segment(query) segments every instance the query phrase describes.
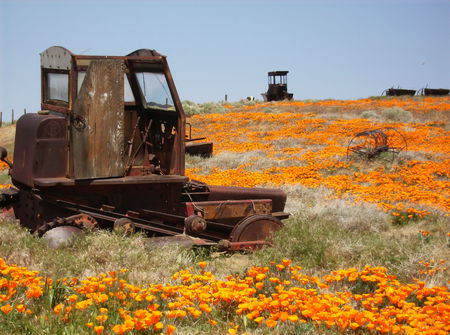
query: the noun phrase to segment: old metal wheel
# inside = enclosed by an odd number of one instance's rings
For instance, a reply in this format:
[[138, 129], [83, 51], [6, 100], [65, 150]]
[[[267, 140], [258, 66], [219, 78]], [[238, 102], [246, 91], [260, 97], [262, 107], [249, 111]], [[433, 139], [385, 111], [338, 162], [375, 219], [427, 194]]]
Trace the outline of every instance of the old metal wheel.
[[113, 229], [116, 231], [125, 233], [126, 234], [132, 234], [134, 231], [134, 227], [133, 223], [130, 219], [126, 218], [119, 218], [114, 221]]
[[262, 241], [267, 239], [273, 232], [279, 230], [283, 226], [282, 222], [278, 219], [272, 216], [268, 215], [254, 215], [243, 219], [234, 227], [230, 235], [230, 241], [233, 242], [258, 241]]
[[52, 248], [67, 247], [72, 246], [74, 241], [77, 236], [82, 233], [82, 229], [74, 226], [63, 225], [51, 229], [46, 232], [42, 237], [47, 243], [48, 247]]

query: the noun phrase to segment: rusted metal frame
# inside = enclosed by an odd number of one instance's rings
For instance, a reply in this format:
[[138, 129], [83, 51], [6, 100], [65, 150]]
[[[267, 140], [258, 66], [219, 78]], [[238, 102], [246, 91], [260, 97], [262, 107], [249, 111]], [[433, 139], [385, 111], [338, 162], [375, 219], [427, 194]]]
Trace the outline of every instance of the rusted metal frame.
[[[143, 209], [142, 212], [150, 216], [156, 217], [163, 220], [181, 223], [184, 224], [184, 220], [188, 217], [185, 216], [172, 214], [161, 212], [151, 210]], [[233, 225], [229, 225], [211, 221], [205, 220], [206, 224], [207, 222], [207, 227], [215, 227], [220, 229], [229, 230], [233, 228]], [[204, 232], [196, 234], [200, 236], [212, 237], [217, 239], [221, 237], [220, 236], [212, 234], [211, 232]]]
[[70, 114], [71, 111], [70, 110], [68, 107], [64, 107], [55, 105], [48, 103], [42, 103], [41, 106], [42, 110], [49, 110], [65, 114]]
[[272, 212], [272, 199], [255, 199], [253, 200], [237, 200], [217, 201], [189, 202], [185, 203], [187, 216], [196, 214], [196, 210], [202, 210], [202, 216], [206, 219], [236, 218], [240, 218], [258, 214], [267, 214]]
[[[124, 214], [106, 211], [88, 206], [78, 204], [62, 200], [55, 200], [54, 204], [55, 204], [64, 209], [86, 214], [98, 219], [112, 222], [120, 218], [131, 218]], [[131, 219], [136, 227], [146, 230], [166, 235], [177, 235], [183, 233], [184, 229], [161, 223], [156, 221], [148, 220], [136, 217], [132, 217]], [[223, 239], [223, 235], [217, 235], [211, 232], [203, 232], [196, 235], [200, 236], [198, 237], [212, 238], [216, 240]], [[166, 213], [158, 212], [162, 216], [166, 215]], [[48, 199], [45, 200], [49, 202]], [[184, 221], [184, 217], [182, 217]]]
[[139, 61], [146, 62], [153, 61], [160, 62], [163, 60], [164, 56], [110, 56], [88, 55], [73, 55], [74, 59], [78, 60], [96, 60], [111, 59], [120, 60]]
[[[125, 175], [126, 175], [130, 172], [136, 158], [143, 144], [147, 145], [146, 143], [150, 129], [152, 125], [154, 119], [150, 119], [148, 124], [144, 129], [144, 133], [142, 137], [141, 142], [132, 156], [131, 161], [126, 167], [125, 171]], [[140, 120], [140, 117], [138, 117], [137, 122], [137, 127]], [[144, 157], [144, 164], [146, 157]]]
[[127, 59], [123, 62], [126, 68], [126, 73], [130, 87], [134, 97], [136, 107], [138, 114], [143, 112], [144, 110], [144, 106], [143, 101], [145, 101], [145, 98], [136, 77], [136, 73], [133, 66], [133, 63]]
[[189, 133], [188, 140], [191, 140], [192, 138], [192, 125], [190, 123], [186, 122], [185, 125], [188, 126], [189, 130]]
[[[124, 60], [124, 65], [126, 69], [125, 73], [127, 77], [135, 101], [134, 105], [136, 109], [137, 115], [136, 123], [132, 133], [131, 138], [127, 141], [133, 143], [135, 135], [135, 129], [139, 128], [139, 124], [141, 120], [141, 117], [144, 111], [144, 102], [145, 98], [136, 77], [136, 73], [133, 66], [133, 63], [127, 59]], [[132, 152], [129, 156], [127, 163], [125, 167], [124, 174], [125, 175], [129, 174], [133, 165], [135, 156], [136, 156], [142, 144], [146, 140], [147, 139], [143, 138], [141, 143], [133, 156]], [[132, 144], [131, 144], [129, 149], [132, 148]], [[132, 154], [133, 158], [130, 158]]]
[[206, 137], [192, 138], [192, 125], [190, 123], [186, 122], [185, 125], [189, 127], [189, 133], [188, 138], [185, 139], [185, 142], [197, 141], [206, 139]]
[[139, 126], [139, 124], [141, 116], [138, 116], [136, 120], [136, 123], [134, 127], [130, 138], [127, 142], [128, 148], [127, 158], [127, 162], [125, 166], [125, 169], [124, 176], [128, 175], [130, 170], [131, 170], [132, 166], [131, 158], [133, 149], [134, 140], [136, 133], [136, 131]]
[[[407, 147], [406, 137], [396, 129], [391, 127], [385, 127], [383, 128], [375, 129], [361, 132], [356, 134], [352, 139], [349, 144], [347, 150], [347, 160], [348, 158], [349, 152], [353, 152], [361, 156], [364, 156], [369, 159], [373, 158], [377, 155], [382, 152], [391, 152], [394, 154], [399, 152]], [[403, 141], [405, 147], [395, 147], [389, 145], [389, 135], [385, 132], [390, 130], [395, 132]], [[352, 147], [351, 143], [357, 138], [364, 138], [364, 143]]]
[[[174, 221], [178, 220], [183, 221], [187, 217], [183, 216], [165, 213], [149, 210], [144, 209], [143, 212], [149, 215], [156, 216], [159, 218], [164, 219], [174, 220]], [[216, 228], [228, 229], [228, 230], [233, 228], [233, 226], [220, 223], [206, 220], [207, 225], [208, 227], [213, 226], [218, 227]]]
[[271, 215], [272, 216], [280, 220], [288, 219], [290, 215], [289, 213], [283, 212], [272, 212]]
[[[187, 217], [177, 215], [160, 212], [143, 209], [142, 212], [147, 215], [160, 218], [162, 220], [170, 221], [174, 222], [179, 221], [179, 223], [183, 224], [183, 229], [179, 230], [183, 234], [185, 229], [184, 221]], [[207, 238], [209, 239], [220, 240], [224, 238], [224, 234], [221, 234], [215, 231], [203, 231], [203, 232], [195, 234], [196, 237]], [[234, 227], [223, 224], [219, 223], [210, 221], [206, 221], [207, 227], [214, 227], [228, 231], [229, 231]], [[171, 227], [176, 228], [172, 226]]]
[[[127, 215], [114, 212], [103, 211], [100, 209], [71, 202], [62, 200], [55, 200], [54, 199], [54, 204], [62, 208], [76, 212], [87, 214], [100, 219], [110, 221], [112, 222], [120, 218], [129, 218]], [[183, 231], [178, 228], [162, 224], [158, 222], [139, 218], [133, 216], [132, 221], [137, 224], [138, 224], [140, 228], [167, 235], [176, 235]], [[45, 199], [52, 204], [53, 201], [49, 201], [49, 199]]]
[[[47, 75], [48, 73], [52, 73], [67, 74], [68, 76], [69, 82], [70, 80], [70, 70], [50, 69], [44, 68], [40, 68], [42, 69], [41, 74], [41, 78], [43, 93], [41, 102], [45, 103], [50, 104], [58, 106], [69, 106], [69, 101], [65, 102], [66, 101], [56, 101], [48, 99], [47, 98], [48, 94], [47, 96], [48, 91], [47, 89], [48, 85], [47, 80], [48, 80]], [[70, 83], [68, 83], [68, 100], [70, 100]]]
[[197, 138], [190, 138], [185, 140], [185, 142], [191, 142], [198, 141], [206, 139], [206, 137], [201, 137]]
[[76, 63], [72, 55], [71, 68], [71, 69], [69, 73], [69, 111], [71, 112], [73, 108], [75, 100], [77, 96], [78, 78], [78, 71], [76, 67]]
[[257, 248], [261, 248], [261, 247], [266, 245], [268, 246], [272, 246], [274, 245], [270, 242], [266, 241], [255, 240], [257, 241], [234, 242], [230, 242], [225, 244], [228, 250], [231, 251], [238, 251], [253, 250]]
[[167, 62], [166, 57], [162, 57], [163, 68], [167, 83], [175, 105], [176, 110], [178, 114], [177, 123], [177, 135], [173, 146], [171, 162], [175, 161], [176, 166], [174, 170], [178, 175], [184, 175], [185, 171], [185, 143], [184, 139], [185, 135], [185, 125], [186, 119], [184, 111], [178, 93], [174, 84], [173, 78], [171, 73]]
[[46, 87], [46, 82], [44, 72], [44, 68], [41, 67], [41, 110], [44, 110], [44, 103], [46, 95], [47, 88]]

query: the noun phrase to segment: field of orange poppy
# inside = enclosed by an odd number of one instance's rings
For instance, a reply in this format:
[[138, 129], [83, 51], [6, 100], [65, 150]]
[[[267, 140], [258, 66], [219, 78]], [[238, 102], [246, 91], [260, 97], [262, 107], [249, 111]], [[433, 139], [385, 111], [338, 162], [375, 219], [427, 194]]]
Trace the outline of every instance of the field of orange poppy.
[[[357, 214], [364, 217], [346, 225], [340, 211], [316, 218], [318, 212], [295, 213], [274, 239], [277, 248], [267, 248], [250, 255], [230, 255], [175, 251], [171, 254], [153, 249], [146, 256], [142, 238], [96, 232], [86, 235], [85, 241], [69, 250], [47, 250], [39, 239], [31, 236], [13, 223], [0, 220], [0, 264], [0, 333], [95, 334], [409, 334], [448, 334], [450, 330], [450, 282], [447, 267], [450, 261], [450, 181], [450, 134], [449, 130], [450, 98], [415, 98], [354, 99], [354, 101], [298, 101], [225, 106], [225, 112], [195, 115], [189, 118], [195, 137], [204, 136], [215, 144], [212, 158], [187, 157], [187, 175], [194, 179], [218, 185], [281, 187], [287, 191], [290, 209], [303, 201], [308, 202], [302, 209], [315, 206], [321, 196], [323, 208], [344, 204], [350, 216], [352, 207], [367, 205], [370, 211]], [[347, 144], [358, 132], [386, 127], [395, 129], [405, 137], [408, 146], [397, 155], [375, 157], [369, 160], [347, 154]], [[143, 272], [161, 272], [177, 263], [174, 271], [155, 280], [136, 277]], [[291, 186], [317, 193], [313, 201], [289, 192]], [[81, 271], [77, 267], [93, 263], [98, 266]], [[135, 261], [124, 269], [120, 266], [130, 259]], [[380, 216], [366, 218], [367, 213], [380, 213]], [[6, 174], [6, 166], [0, 164], [0, 173]], [[347, 258], [336, 265], [336, 256]], [[125, 253], [120, 243], [130, 246]], [[156, 259], [150, 263], [152, 253]]]
[[[404, 98], [364, 99], [351, 101], [281, 102], [256, 104], [238, 108], [228, 105], [228, 113], [195, 115], [189, 120], [195, 127], [196, 136], [204, 136], [214, 143], [215, 156], [227, 152], [242, 154], [250, 152], [258, 153], [242, 164], [229, 169], [213, 164], [206, 169], [202, 168], [202, 164], [191, 164], [186, 173], [192, 178], [212, 184], [243, 186], [278, 186], [298, 184], [312, 188], [324, 186], [333, 190], [335, 196], [345, 199], [374, 203], [394, 215], [409, 219], [426, 215], [434, 211], [448, 213], [450, 206], [449, 198], [450, 135], [447, 122], [450, 115], [450, 98]], [[392, 154], [392, 160], [362, 160], [354, 155], [347, 156], [347, 146], [357, 132], [390, 127], [402, 135], [392, 138], [398, 142], [404, 136], [407, 147], [398, 155]], [[406, 109], [411, 116], [410, 120], [401, 122], [383, 118], [383, 111], [393, 107], [398, 108], [391, 111], [400, 114]], [[364, 118], [364, 111], [370, 111], [375, 118]], [[397, 143], [390, 143], [395, 148]]]
[[[328, 330], [345, 333], [416, 334], [447, 334], [450, 330], [450, 293], [446, 287], [428, 286], [426, 280], [430, 278], [430, 273], [425, 271], [414, 283], [405, 284], [400, 282], [384, 268], [367, 266], [360, 271], [354, 268], [337, 270], [319, 278], [306, 275], [300, 266], [294, 265], [287, 259], [261, 267], [252, 267], [243, 275], [228, 276], [225, 280], [216, 279], [215, 275], [207, 270], [207, 262], [199, 262], [197, 266], [174, 273], [171, 284], [151, 283], [145, 287], [131, 285], [125, 278], [126, 270], [106, 273], [84, 279], [65, 278], [55, 281], [39, 276], [38, 272], [6, 263], [0, 258], [1, 287], [0, 320], [5, 323], [26, 319], [43, 318], [65, 324], [76, 323], [75, 330], [85, 333], [138, 334], [171, 334], [188, 323], [208, 328], [208, 333], [219, 333], [227, 327], [230, 334], [249, 334], [259, 328], [279, 330], [285, 333], [292, 333], [307, 323], [319, 332]], [[441, 260], [434, 271], [447, 271]], [[57, 300], [54, 296], [57, 290], [65, 292]], [[53, 303], [45, 302], [52, 296]], [[424, 264], [425, 269], [431, 265]]]

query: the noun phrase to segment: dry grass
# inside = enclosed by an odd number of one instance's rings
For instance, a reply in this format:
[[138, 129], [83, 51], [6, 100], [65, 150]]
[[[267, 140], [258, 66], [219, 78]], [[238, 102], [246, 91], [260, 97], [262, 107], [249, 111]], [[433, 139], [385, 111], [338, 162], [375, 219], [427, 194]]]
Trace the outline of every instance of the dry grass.
[[9, 157], [12, 157], [15, 134], [16, 126], [14, 125], [10, 125], [6, 126], [0, 127], [0, 146], [5, 147], [8, 151]]

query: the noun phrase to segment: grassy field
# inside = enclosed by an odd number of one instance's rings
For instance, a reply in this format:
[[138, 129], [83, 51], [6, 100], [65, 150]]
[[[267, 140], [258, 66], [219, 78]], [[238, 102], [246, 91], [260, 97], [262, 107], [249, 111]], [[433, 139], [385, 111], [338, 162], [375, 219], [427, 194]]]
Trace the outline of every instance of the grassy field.
[[[232, 105], [186, 103], [195, 137], [205, 136], [214, 143], [214, 156], [210, 158], [187, 157], [187, 175], [194, 179], [221, 185], [281, 187], [288, 195], [287, 211], [293, 213], [273, 239], [274, 245], [251, 254], [226, 254], [204, 249], [186, 250], [176, 246], [152, 249], [142, 235], [126, 236], [109, 232], [86, 233], [70, 248], [49, 250], [44, 243], [10, 220], [0, 218], [0, 333], [11, 334], [92, 334], [98, 333], [255, 334], [371, 334], [375, 333], [446, 334], [450, 329], [450, 302], [448, 265], [450, 261], [450, 128], [450, 98], [378, 98], [349, 101], [302, 101], [271, 103], [240, 102]], [[405, 136], [408, 148], [393, 157], [380, 156], [370, 161], [347, 155], [347, 145], [357, 132], [382, 127], [395, 128]], [[13, 129], [0, 128], [0, 145], [12, 146]], [[4, 168], [1, 182], [8, 182]]]

